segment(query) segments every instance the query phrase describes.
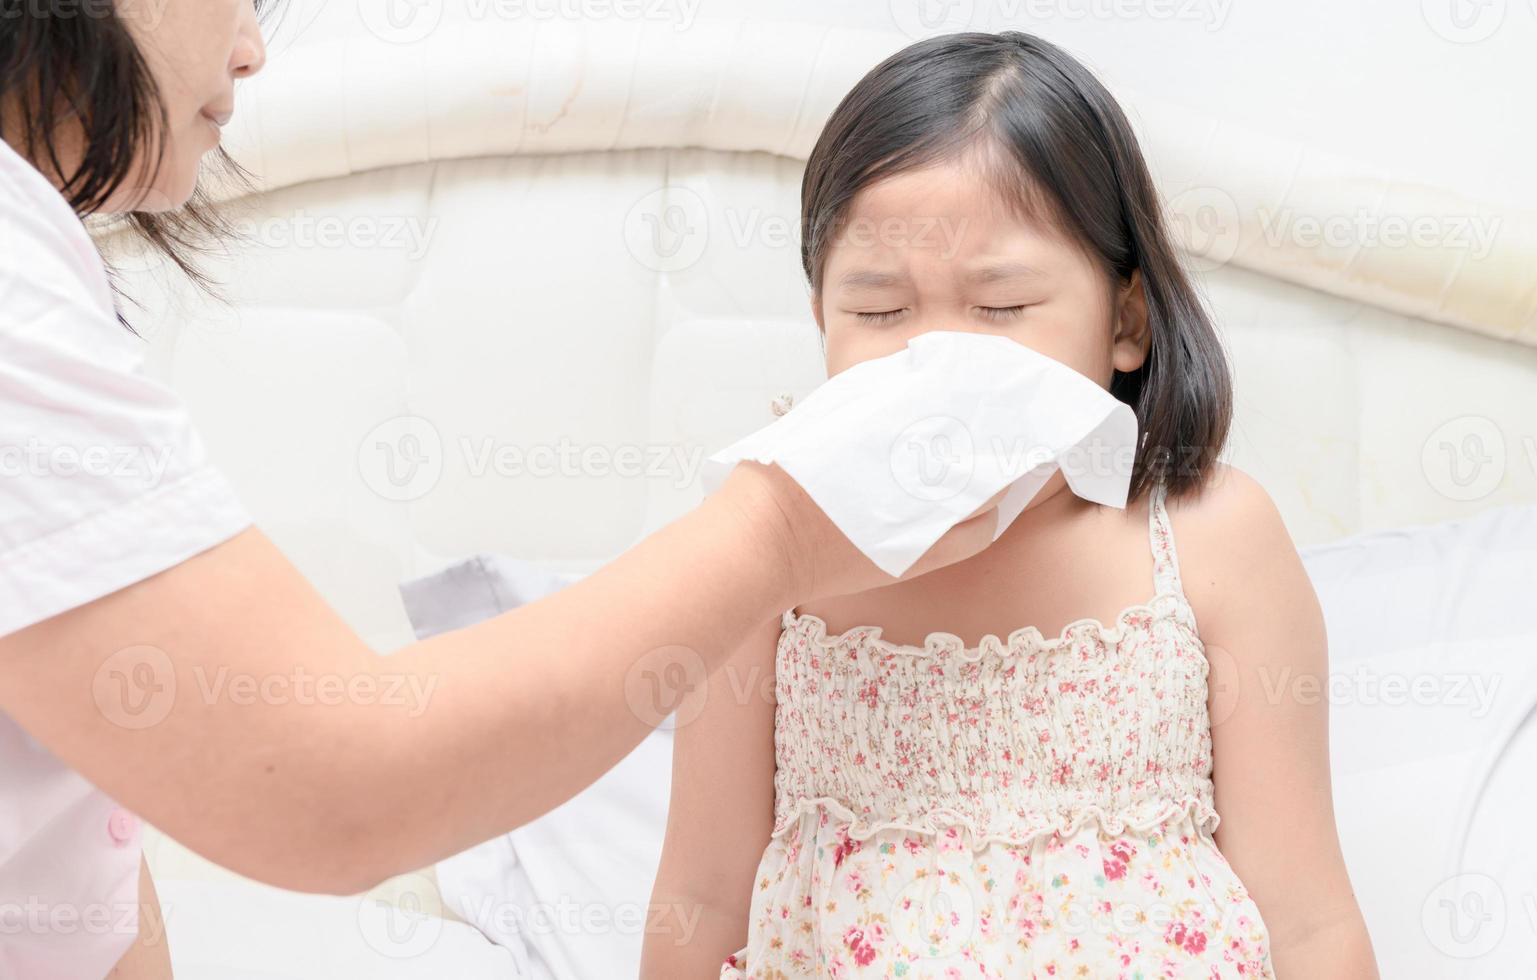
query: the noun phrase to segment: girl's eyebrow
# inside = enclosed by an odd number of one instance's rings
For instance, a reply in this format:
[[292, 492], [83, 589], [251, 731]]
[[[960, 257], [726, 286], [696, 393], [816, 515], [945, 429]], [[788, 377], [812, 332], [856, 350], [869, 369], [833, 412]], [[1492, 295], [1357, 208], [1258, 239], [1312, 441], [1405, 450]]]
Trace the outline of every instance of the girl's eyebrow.
[[856, 270], [845, 274], [839, 281], [840, 286], [844, 288], [861, 289], [878, 289], [886, 288], [906, 282], [905, 277], [897, 274], [879, 272], [872, 270]]
[[[1047, 274], [1038, 268], [1020, 263], [1001, 263], [976, 269], [966, 275], [965, 280], [971, 284], [986, 284], [1002, 281], [1035, 280], [1048, 278]], [[843, 288], [852, 289], [878, 290], [907, 283], [906, 275], [869, 270], [854, 270], [841, 277], [838, 284]]]
[[1030, 280], [1047, 278], [1046, 273], [1037, 268], [1019, 263], [1005, 263], [976, 269], [965, 278], [972, 284], [984, 284], [1008, 280]]

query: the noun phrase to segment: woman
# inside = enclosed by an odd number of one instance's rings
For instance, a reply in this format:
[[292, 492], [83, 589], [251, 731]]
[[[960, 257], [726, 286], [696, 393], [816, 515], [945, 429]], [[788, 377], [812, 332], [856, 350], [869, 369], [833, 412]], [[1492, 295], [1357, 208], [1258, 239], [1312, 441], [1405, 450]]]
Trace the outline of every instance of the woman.
[[[177, 262], [196, 213], [166, 214], [192, 198], [200, 164], [233, 110], [233, 83], [262, 69], [264, 50], [251, 0], [175, 0], [21, 4], [3, 0], [0, 40], [0, 493], [0, 908], [27, 920], [0, 935], [0, 976], [169, 977], [169, 957], [156, 927], [130, 952], [138, 910], [155, 915], [153, 888], [141, 866], [137, 814], [226, 868], [289, 889], [351, 893], [463, 849], [547, 812], [603, 773], [754, 628], [797, 602], [892, 582], [845, 540], [791, 479], [774, 467], [743, 465], [703, 504], [608, 566], [549, 599], [382, 659], [374, 656], [247, 518], [222, 476], [207, 464], [182, 408], [167, 390], [133, 373], [141, 342], [117, 321], [108, 277], [79, 216], [124, 212]], [[341, 698], [215, 696], [210, 677], [293, 678], [331, 678]], [[940, 541], [908, 577], [974, 555], [990, 541], [996, 518], [984, 508]], [[664, 684], [662, 711], [636, 709], [626, 696], [637, 676]], [[423, 704], [369, 695], [402, 682], [431, 695]]]

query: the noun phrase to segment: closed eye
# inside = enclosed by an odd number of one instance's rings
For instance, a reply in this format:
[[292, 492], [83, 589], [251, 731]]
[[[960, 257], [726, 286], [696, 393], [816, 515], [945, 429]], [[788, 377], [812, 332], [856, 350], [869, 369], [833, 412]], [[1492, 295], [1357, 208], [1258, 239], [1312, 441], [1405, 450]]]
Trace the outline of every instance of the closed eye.
[[887, 323], [896, 319], [906, 312], [906, 308], [900, 308], [895, 310], [866, 312], [856, 312], [856, 316], [860, 321], [875, 324]]
[[997, 320], [1011, 319], [1021, 314], [1028, 306], [1024, 304], [1006, 307], [978, 307], [979, 311], [986, 317]]

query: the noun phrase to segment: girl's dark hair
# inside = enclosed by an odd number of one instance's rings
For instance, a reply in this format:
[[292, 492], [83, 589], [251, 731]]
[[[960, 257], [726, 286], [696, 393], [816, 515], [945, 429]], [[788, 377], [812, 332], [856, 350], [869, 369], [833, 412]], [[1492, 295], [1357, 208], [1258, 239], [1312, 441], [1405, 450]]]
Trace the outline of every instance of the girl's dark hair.
[[[98, 212], [114, 194], [126, 187], [150, 186], [162, 155], [167, 119], [155, 79], [112, 0], [0, 0], [0, 132], [15, 143], [14, 148], [58, 184], [64, 197], [82, 220]], [[147, 245], [166, 256], [200, 287], [212, 286], [194, 263], [194, 256], [209, 243], [229, 233], [227, 226], [209, 209], [207, 195], [201, 188], [184, 208], [164, 213], [133, 212], [123, 217]], [[248, 176], [220, 149], [215, 166], [238, 183]], [[60, 151], [66, 135], [80, 158], [67, 164]]]
[[1023, 212], [1049, 221], [1103, 267], [1113, 285], [1125, 285], [1139, 269], [1150, 321], [1150, 354], [1135, 372], [1113, 374], [1110, 393], [1134, 409], [1143, 441], [1136, 452], [1129, 493], [1135, 500], [1156, 481], [1166, 482], [1171, 497], [1200, 486], [1226, 441], [1232, 414], [1232, 384], [1227, 360], [1214, 328], [1167, 235], [1159, 199], [1129, 123], [1113, 98], [1090, 72], [1060, 48], [1027, 33], [943, 35], [911, 45], [878, 65], [855, 86], [831, 116], [808, 160], [802, 187], [802, 261], [813, 292], [820, 292], [827, 250], [840, 232], [856, 193], [875, 182], [971, 150], [980, 150], [1005, 197]]

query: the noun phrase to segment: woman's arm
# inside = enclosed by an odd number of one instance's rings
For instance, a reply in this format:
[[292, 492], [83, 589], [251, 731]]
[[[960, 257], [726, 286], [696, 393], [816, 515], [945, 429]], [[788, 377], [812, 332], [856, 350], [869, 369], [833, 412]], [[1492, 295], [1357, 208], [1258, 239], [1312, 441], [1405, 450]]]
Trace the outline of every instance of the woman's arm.
[[641, 972], [642, 980], [688, 980], [718, 977], [723, 960], [745, 944], [756, 870], [771, 834], [774, 817], [774, 659], [780, 627], [778, 616], [750, 634], [736, 654], [710, 677], [699, 716], [680, 725], [675, 734], [670, 810], [661, 863], [652, 893], [652, 910], [663, 929], [645, 935]]
[[[0, 710], [109, 795], [191, 849], [241, 874], [295, 890], [358, 893], [397, 873], [424, 866], [543, 814], [590, 783], [631, 750], [686, 689], [775, 612], [818, 595], [871, 588], [892, 581], [852, 547], [796, 484], [776, 468], [743, 463], [703, 504], [597, 572], [542, 601], [381, 658], [372, 653], [262, 534], [250, 530], [159, 575], [0, 639]], [[977, 553], [990, 542], [996, 511], [985, 511], [953, 529], [908, 574], [915, 575]]]
[[1177, 534], [1189, 592], [1208, 654], [1216, 804], [1221, 816], [1217, 844], [1257, 904], [1269, 932], [1274, 967], [1280, 980], [1369, 980], [1378, 974], [1367, 930], [1352, 889], [1338, 839], [1332, 803], [1328, 742], [1327, 639], [1320, 603], [1279, 513], [1261, 485], [1240, 471], [1224, 465]]

